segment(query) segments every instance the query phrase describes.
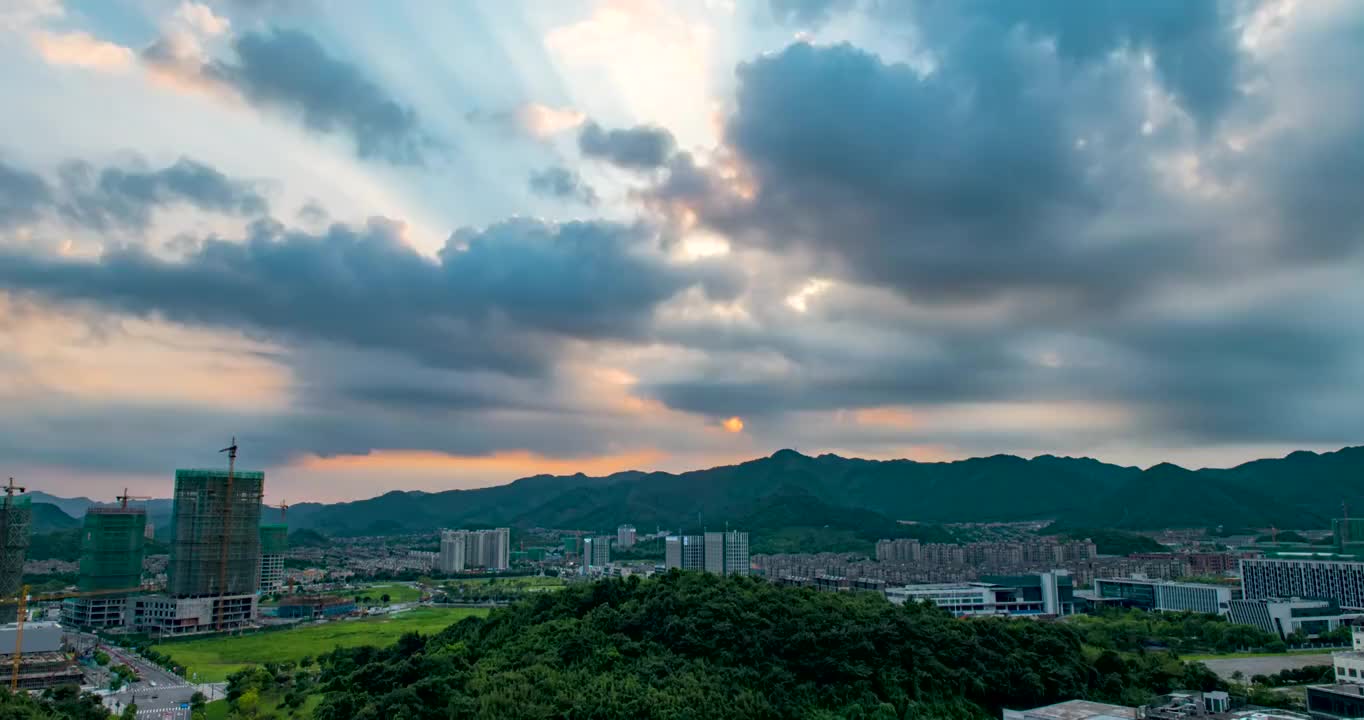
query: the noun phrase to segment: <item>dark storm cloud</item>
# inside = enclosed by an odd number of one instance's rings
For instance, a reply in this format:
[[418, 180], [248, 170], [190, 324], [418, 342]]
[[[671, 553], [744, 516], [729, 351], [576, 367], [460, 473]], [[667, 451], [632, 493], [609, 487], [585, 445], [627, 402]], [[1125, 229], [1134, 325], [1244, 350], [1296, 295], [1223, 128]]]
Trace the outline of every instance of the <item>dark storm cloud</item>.
[[727, 139], [757, 181], [756, 198], [737, 204], [715, 199], [716, 182], [679, 153], [655, 197], [686, 202], [723, 232], [776, 249], [808, 248], [859, 280], [891, 288], [920, 303], [974, 301], [1024, 292], [1043, 295], [1050, 302], [1080, 306], [1112, 304], [1165, 274], [1183, 272], [1198, 261], [1185, 239], [1164, 229], [1135, 226], [1125, 231], [1142, 237], [1086, 236], [1091, 224], [1102, 217], [1106, 204], [1133, 194], [1122, 184], [1096, 185], [1106, 179], [1075, 146], [1076, 129], [1068, 115], [1055, 109], [1074, 88], [1026, 78], [1033, 56], [1004, 47], [985, 50], [962, 67], [945, 67], [928, 76], [846, 45], [826, 48], [797, 43], [779, 54], [741, 66], [737, 109], [727, 125]]
[[0, 229], [33, 221], [52, 203], [52, 192], [45, 180], [38, 175], [10, 165], [0, 159]]
[[431, 154], [441, 152], [441, 145], [424, 130], [414, 109], [398, 100], [354, 65], [332, 56], [316, 39], [301, 30], [275, 29], [261, 32], [247, 32], [234, 39], [235, 61], [205, 60], [173, 36], [164, 36], [142, 51], [142, 59], [152, 67], [193, 85], [232, 89], [254, 105], [297, 116], [305, 128], [318, 134], [344, 134], [353, 141], [356, 154], [363, 159], [379, 159], [402, 165], [423, 165]]
[[268, 212], [268, 203], [253, 183], [232, 179], [215, 169], [187, 158], [182, 158], [174, 164], [160, 170], [108, 167], [98, 170], [87, 163], [77, 161], [65, 164], [60, 172], [64, 197], [59, 207], [61, 213], [74, 222], [98, 230], [120, 227], [143, 229], [149, 226], [153, 209], [184, 203], [201, 210], [245, 217], [264, 215]]
[[920, 17], [932, 24], [956, 22], [941, 16], [957, 16], [965, 22], [996, 22], [1004, 28], [1020, 27], [1030, 32], [1055, 41], [1056, 51], [1063, 58], [1083, 63], [1102, 62], [1112, 51], [1122, 49], [1149, 52], [1160, 79], [1187, 112], [1204, 122], [1215, 120], [1240, 96], [1239, 84], [1242, 67], [1238, 21], [1235, 5], [1227, 0], [1192, 2], [1181, 0], [1149, 0], [1141, 3], [1124, 0], [1093, 0], [1077, 3], [1037, 2], [1011, 2], [1007, 0], [952, 0], [922, 5], [927, 10]]
[[623, 168], [637, 170], [651, 170], [663, 166], [674, 152], [675, 142], [670, 132], [663, 128], [648, 126], [639, 126], [634, 128], [605, 130], [595, 122], [587, 122], [579, 134], [579, 149], [585, 155], [601, 159]]
[[160, 169], [150, 169], [141, 164], [98, 168], [85, 161], [68, 161], [58, 171], [59, 182], [54, 186], [35, 173], [0, 162], [0, 227], [36, 220], [53, 211], [70, 222], [99, 231], [115, 229], [145, 230], [150, 224], [153, 211], [183, 204], [199, 210], [243, 217], [263, 216], [269, 212], [268, 203], [256, 183], [232, 178], [209, 166], [188, 158], [182, 158], [174, 164]]
[[135, 247], [109, 250], [97, 261], [42, 258], [8, 250], [0, 260], [0, 287], [55, 300], [88, 301], [110, 310], [142, 315], [154, 314], [185, 324], [234, 328], [280, 336], [402, 352], [437, 367], [481, 368], [510, 373], [540, 373], [552, 363], [557, 341], [567, 338], [614, 339], [637, 337], [646, 332], [653, 308], [689, 286], [727, 290], [724, 272], [701, 266], [674, 269], [646, 251], [644, 229], [603, 222], [581, 222], [553, 226], [529, 220], [510, 221], [479, 230], [457, 231], [434, 262], [403, 243], [398, 225], [377, 219], [362, 229], [336, 225], [319, 235], [290, 231], [270, 222], [254, 223], [244, 243], [210, 239], [180, 263], [160, 260]]
[[529, 179], [529, 188], [538, 195], [565, 200], [577, 201], [587, 205], [595, 205], [598, 199], [595, 190], [581, 178], [579, 174], [562, 167], [555, 166], [532, 172]]

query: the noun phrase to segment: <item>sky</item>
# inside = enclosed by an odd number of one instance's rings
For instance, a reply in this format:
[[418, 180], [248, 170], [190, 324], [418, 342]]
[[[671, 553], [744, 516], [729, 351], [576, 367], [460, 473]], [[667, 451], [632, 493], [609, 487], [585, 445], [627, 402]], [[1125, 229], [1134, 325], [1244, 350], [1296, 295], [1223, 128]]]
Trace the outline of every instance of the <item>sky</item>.
[[0, 93], [6, 98], [0, 168], [0, 474], [54, 494], [110, 498], [123, 489], [167, 497], [175, 467], [214, 467], [235, 435], [243, 467], [266, 470], [267, 502], [355, 499], [398, 489], [474, 488], [535, 474], [711, 467], [794, 448], [802, 452], [934, 461], [1000, 453], [1082, 455], [1133, 465], [1225, 466], [1300, 449], [1328, 451], [1364, 438], [1364, 258], [1364, 3], [1345, 0], [1019, 2], [999, 0], [614, 0], [325, 3], [320, 0], [7, 0], [0, 8]]

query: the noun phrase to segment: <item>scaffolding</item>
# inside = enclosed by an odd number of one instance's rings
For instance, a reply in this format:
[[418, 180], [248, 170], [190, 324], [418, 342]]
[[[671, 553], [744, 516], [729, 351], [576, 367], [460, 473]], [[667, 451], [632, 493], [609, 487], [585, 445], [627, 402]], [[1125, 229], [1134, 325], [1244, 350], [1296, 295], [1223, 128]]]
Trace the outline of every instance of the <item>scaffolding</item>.
[[[24, 564], [30, 540], [30, 529], [32, 517], [30, 497], [26, 495], [5, 494], [0, 509], [0, 574], [0, 597], [11, 598], [19, 595], [21, 591]], [[16, 608], [11, 605], [0, 606], [0, 622], [13, 622], [17, 616]]]
[[225, 470], [177, 470], [172, 515], [168, 595], [182, 598], [252, 594], [257, 588], [261, 549], [259, 527], [264, 472], [235, 470], [231, 475]]
[[260, 526], [259, 532], [261, 544], [260, 552], [264, 555], [283, 555], [287, 549], [287, 526], [282, 524], [266, 524]]
[[140, 587], [145, 543], [146, 514], [144, 508], [110, 508], [97, 507], [88, 509], [85, 516], [82, 539], [82, 549], [77, 587], [81, 591], [101, 591]]

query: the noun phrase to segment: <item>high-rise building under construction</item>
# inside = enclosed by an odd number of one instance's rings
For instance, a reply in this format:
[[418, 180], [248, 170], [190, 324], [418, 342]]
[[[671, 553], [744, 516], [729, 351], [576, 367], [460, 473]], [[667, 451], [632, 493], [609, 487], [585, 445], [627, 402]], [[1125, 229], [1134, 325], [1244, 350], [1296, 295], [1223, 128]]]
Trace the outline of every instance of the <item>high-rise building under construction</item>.
[[171, 544], [166, 595], [135, 597], [130, 605], [131, 624], [150, 633], [165, 635], [234, 629], [254, 619], [261, 560], [260, 516], [264, 481], [263, 471], [215, 470], [177, 470], [171, 522]]
[[273, 592], [281, 589], [284, 583], [284, 558], [287, 547], [287, 526], [280, 524], [268, 524], [259, 526], [260, 546], [260, 570], [258, 588], [264, 592]]
[[[32, 515], [30, 499], [28, 495], [16, 495], [8, 491], [3, 497], [3, 503], [0, 507], [0, 598], [16, 598], [21, 592], [24, 562], [29, 544]], [[2, 604], [0, 608], [0, 622], [12, 622], [17, 618], [16, 604]], [[15, 490], [11, 479], [10, 490]]]
[[[117, 627], [125, 624], [128, 596], [140, 587], [145, 545], [146, 512], [142, 507], [93, 507], [86, 510], [81, 537], [81, 553], [77, 586], [79, 591], [100, 594], [64, 600], [61, 611], [63, 623], [83, 628]], [[117, 593], [126, 589], [129, 593]]]

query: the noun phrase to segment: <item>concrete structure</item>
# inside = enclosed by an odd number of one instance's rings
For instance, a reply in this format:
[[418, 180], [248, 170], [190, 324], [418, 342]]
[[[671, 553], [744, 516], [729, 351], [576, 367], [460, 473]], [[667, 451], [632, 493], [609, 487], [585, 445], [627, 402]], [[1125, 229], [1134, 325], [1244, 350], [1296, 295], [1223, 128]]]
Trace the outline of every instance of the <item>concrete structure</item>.
[[665, 567], [669, 569], [694, 570], [705, 570], [705, 545], [703, 536], [695, 535], [670, 535], [665, 538]]
[[1345, 611], [1333, 599], [1247, 599], [1231, 601], [1228, 616], [1230, 622], [1254, 626], [1285, 639], [1295, 634], [1310, 638], [1337, 629], [1343, 625], [1364, 618], [1364, 613]]
[[99, 596], [71, 598], [63, 600], [60, 612], [60, 623], [69, 627], [84, 629], [123, 627], [128, 624], [127, 610], [129, 602], [127, 595]]
[[1280, 558], [1246, 559], [1241, 561], [1242, 582], [1245, 599], [1290, 598], [1320, 598], [1333, 600], [1345, 608], [1364, 609], [1364, 562], [1331, 560]]
[[583, 554], [582, 563], [583, 567], [605, 568], [610, 562], [610, 548], [611, 538], [607, 536], [589, 537], [583, 540]]
[[1072, 580], [1063, 570], [1029, 576], [1001, 576], [986, 578], [981, 582], [926, 584], [887, 588], [884, 593], [890, 602], [903, 605], [907, 602], [931, 602], [958, 617], [984, 615], [1039, 615], [1059, 616], [1073, 614], [1075, 610]]
[[1337, 552], [1341, 553], [1358, 554], [1364, 551], [1364, 518], [1338, 518], [1332, 520], [1332, 534]]
[[1313, 720], [1340, 720], [1364, 717], [1364, 685], [1347, 683], [1330, 685], [1309, 686], [1306, 691], [1306, 707]]
[[[61, 649], [62, 637], [62, 628], [57, 622], [26, 622], [23, 628], [21, 653], [57, 652]], [[0, 625], [0, 651], [12, 655], [16, 645], [16, 636], [19, 630], [15, 624]]]
[[1137, 718], [1137, 708], [1081, 700], [1072, 700], [1048, 706], [1026, 710], [1004, 710], [1002, 714], [1003, 720], [1131, 720]]
[[[69, 684], [80, 685], [82, 674], [69, 653], [64, 651], [62, 645], [62, 629], [56, 622], [26, 622], [23, 629], [18, 685], [19, 689], [34, 690]], [[14, 624], [0, 626], [0, 664], [5, 670], [5, 684], [8, 685], [18, 629]]]
[[287, 526], [280, 524], [260, 525], [259, 531], [261, 551], [258, 587], [261, 592], [275, 592], [283, 588], [285, 578], [284, 569], [284, 558], [287, 551]]
[[240, 627], [254, 621], [257, 610], [257, 596], [253, 593], [245, 595], [214, 596], [193, 598], [171, 597], [164, 595], [135, 596], [128, 600], [128, 615], [130, 624], [139, 630], [155, 636], [186, 635]]
[[260, 560], [260, 540], [259, 531], [264, 472], [236, 471], [230, 481], [226, 470], [177, 470], [172, 513], [172, 536], [168, 574], [167, 594], [172, 597], [192, 598], [254, 594], [257, 589]]
[[631, 525], [622, 525], [617, 528], [616, 539], [616, 544], [620, 549], [632, 547], [636, 542], [637, 538], [636, 528]]
[[704, 569], [708, 572], [716, 574], [732, 574], [747, 575], [751, 572], [748, 533], [739, 531], [726, 531], [724, 532], [706, 532], [704, 536]]
[[[16, 598], [21, 590], [24, 564], [30, 540], [30, 529], [32, 517], [30, 496], [5, 494], [0, 502], [0, 565], [0, 598]], [[0, 622], [13, 622], [17, 617], [17, 606], [12, 604], [0, 605]]]
[[1224, 615], [1228, 613], [1231, 601], [1240, 597], [1239, 588], [1223, 585], [1191, 583], [1134, 578], [1121, 579], [1101, 578], [1094, 581], [1094, 592], [1099, 598], [1120, 599], [1130, 606], [1152, 611], [1189, 611], [1209, 614]]
[[475, 568], [491, 570], [507, 570], [510, 564], [510, 543], [509, 528], [498, 528], [481, 530], [442, 530], [438, 569], [446, 573], [453, 573]]

